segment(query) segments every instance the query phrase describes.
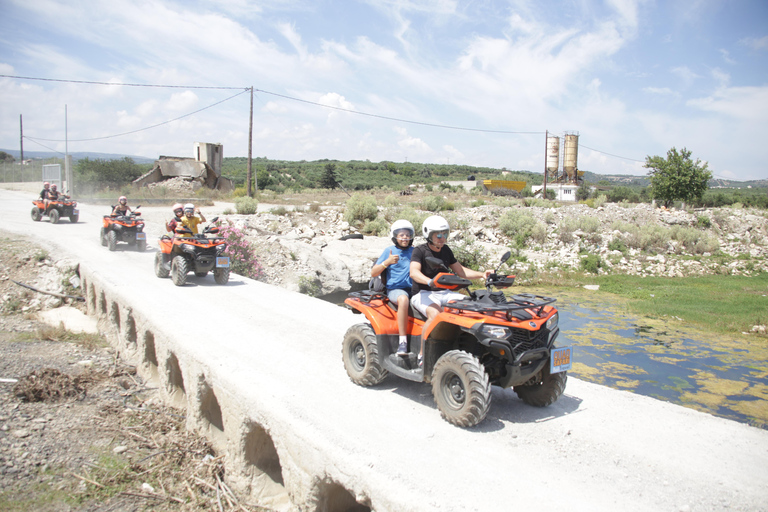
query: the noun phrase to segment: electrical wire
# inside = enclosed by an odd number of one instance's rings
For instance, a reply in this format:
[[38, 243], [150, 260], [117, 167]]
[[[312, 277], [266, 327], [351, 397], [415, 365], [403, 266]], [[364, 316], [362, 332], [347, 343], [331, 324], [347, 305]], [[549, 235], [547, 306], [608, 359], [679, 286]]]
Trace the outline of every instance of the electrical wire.
[[[85, 139], [72, 139], [71, 142], [81, 142], [106, 139], [127, 135], [154, 128], [189, 116], [233, 98], [250, 90], [306, 104], [368, 117], [416, 125], [455, 130], [485, 133], [528, 135], [539, 135], [547, 133], [542, 131], [520, 131], [498, 130], [464, 127], [416, 121], [365, 112], [324, 104], [252, 87], [210, 86], [146, 84], [88, 81], [30, 77], [0, 74], [0, 77], [27, 80], [96, 85], [163, 88], [204, 89], [228, 89], [232, 90], [243, 89], [241, 93], [199, 110], [168, 121], [137, 130], [109, 136]], [[635, 162], [643, 163], [645, 161], [613, 154], [580, 144], [581, 147], [612, 157]], [[36, 138], [24, 136], [33, 141], [44, 141], [60, 142], [64, 140]]]
[[[68, 142], [80, 142], [100, 140], [118, 137], [132, 134], [158, 127], [190, 116], [218, 105], [234, 98], [251, 90], [249, 88], [225, 99], [195, 111], [190, 113], [185, 114], [179, 117], [153, 125], [139, 129], [123, 133], [99, 137], [84, 139], [68, 139]], [[49, 139], [24, 136], [24, 138], [34, 141], [63, 142], [66, 140], [58, 139]]]

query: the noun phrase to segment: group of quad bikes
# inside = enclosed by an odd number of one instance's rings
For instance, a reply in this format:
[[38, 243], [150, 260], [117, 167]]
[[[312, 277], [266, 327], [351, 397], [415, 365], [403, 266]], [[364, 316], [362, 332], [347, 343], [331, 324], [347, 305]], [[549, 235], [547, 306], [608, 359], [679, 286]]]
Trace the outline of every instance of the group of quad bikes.
[[[449, 303], [425, 332], [423, 328], [427, 318], [410, 306], [407, 326], [410, 352], [404, 356], [397, 354], [398, 341], [397, 304], [389, 301], [385, 292], [367, 291], [350, 293], [344, 304], [355, 313], [365, 315], [367, 322], [354, 325], [347, 330], [342, 343], [342, 357], [345, 368], [352, 382], [362, 386], [372, 386], [379, 383], [390, 373], [411, 381], [430, 383], [437, 407], [446, 421], [461, 427], [471, 427], [483, 421], [489, 410], [492, 396], [491, 385], [512, 389], [525, 404], [541, 407], [552, 405], [565, 391], [568, 370], [572, 363], [572, 347], [557, 348], [554, 343], [559, 333], [557, 309], [552, 305], [557, 299], [525, 293], [507, 296], [500, 290], [513, 285], [514, 277], [496, 273], [501, 265], [486, 280], [484, 289], [469, 291], [471, 281], [455, 275], [438, 258], [427, 258], [427, 265], [441, 270], [434, 280], [436, 288], [451, 290], [468, 289], [468, 297]], [[419, 365], [417, 356], [424, 341], [423, 363]], [[502, 265], [511, 255], [507, 251], [502, 258]]]
[[[344, 304], [354, 313], [365, 315], [367, 322], [354, 325], [347, 330], [342, 343], [343, 364], [352, 382], [364, 387], [379, 384], [390, 373], [411, 381], [430, 383], [436, 404], [444, 420], [461, 427], [472, 427], [484, 420], [491, 405], [491, 385], [512, 389], [522, 401], [532, 406], [543, 407], [553, 404], [564, 392], [573, 354], [572, 347], [556, 348], [555, 341], [559, 333], [557, 309], [552, 305], [557, 299], [525, 293], [506, 296], [501, 290], [512, 286], [515, 276], [499, 275], [497, 270], [511, 256], [508, 251], [502, 257], [500, 266], [486, 280], [485, 289], [470, 291], [471, 281], [455, 275], [437, 258], [427, 258], [427, 264], [441, 271], [434, 280], [436, 288], [451, 290], [467, 289], [469, 295], [464, 299], [449, 303], [424, 332], [426, 318], [413, 308], [409, 307], [408, 334], [410, 352], [404, 357], [396, 353], [398, 344], [397, 307], [383, 292], [365, 291], [350, 293]], [[187, 227], [179, 226], [174, 236], [162, 235], [154, 262], [155, 275], [160, 278], [170, 277], [175, 285], [183, 287], [190, 271], [200, 278], [212, 271], [216, 284], [226, 284], [230, 276], [229, 258], [223, 255], [226, 245], [225, 238], [217, 237], [216, 216], [201, 234], [193, 234]], [[127, 215], [104, 215], [100, 236], [102, 245], [114, 251], [119, 241], [135, 246], [139, 252], [146, 249], [146, 237], [139, 207]], [[32, 219], [38, 221], [46, 214], [53, 224], [66, 215], [72, 223], [78, 220], [77, 203], [66, 197], [44, 208], [43, 201], [33, 201]], [[419, 366], [417, 356], [424, 342], [423, 363]]]
[[[188, 272], [193, 272], [196, 277], [204, 277], [211, 271], [216, 283], [222, 285], [227, 284], [230, 276], [230, 257], [222, 255], [227, 245], [224, 237], [210, 236], [218, 233], [219, 229], [215, 224], [219, 217], [215, 217], [201, 234], [193, 234], [191, 230], [181, 224], [177, 227], [173, 236], [163, 235], [159, 241], [159, 250], [155, 256], [154, 268], [157, 277], [164, 278], [171, 277], [172, 282], [179, 287], [186, 284]], [[140, 205], [124, 215], [114, 214], [104, 215], [100, 232], [100, 243], [111, 251], [115, 251], [120, 243], [125, 243], [142, 253], [147, 247], [146, 233], [144, 231], [145, 223], [141, 216]], [[78, 203], [65, 195], [60, 200], [50, 201], [47, 209], [42, 199], [34, 200], [31, 216], [34, 221], [40, 221], [46, 214], [52, 223], [57, 224], [61, 217], [68, 217], [73, 224], [79, 220]]]

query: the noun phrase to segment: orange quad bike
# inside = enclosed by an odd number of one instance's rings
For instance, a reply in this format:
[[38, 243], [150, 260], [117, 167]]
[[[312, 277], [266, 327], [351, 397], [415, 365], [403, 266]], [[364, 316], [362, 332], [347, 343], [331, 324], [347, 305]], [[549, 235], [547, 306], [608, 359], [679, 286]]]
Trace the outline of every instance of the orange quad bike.
[[[397, 355], [398, 335], [396, 304], [389, 301], [384, 293], [368, 291], [350, 293], [344, 304], [355, 313], [364, 314], [368, 322], [354, 325], [347, 330], [342, 345], [343, 364], [352, 382], [362, 386], [371, 386], [379, 383], [390, 373], [411, 381], [431, 383], [435, 402], [444, 420], [461, 427], [471, 427], [481, 422], [487, 415], [491, 401], [491, 385], [513, 389], [526, 404], [543, 407], [554, 403], [564, 392], [573, 352], [572, 347], [555, 348], [555, 340], [559, 333], [557, 309], [552, 305], [557, 299], [525, 293], [507, 296], [499, 290], [511, 286], [515, 276], [497, 275], [498, 269], [487, 278], [485, 289], [470, 291], [465, 299], [449, 302], [424, 333], [423, 328], [426, 318], [411, 306], [409, 311], [408, 334], [410, 351], [405, 357]], [[442, 271], [434, 278], [435, 288], [451, 290], [469, 289], [471, 282], [452, 273], [439, 259], [429, 257], [426, 264]], [[423, 366], [419, 366], [417, 355], [425, 339]], [[502, 265], [511, 255], [507, 251], [502, 258]]]
[[145, 226], [144, 222], [139, 211], [140, 205], [127, 215], [118, 215], [112, 214], [103, 216], [103, 223], [100, 233], [101, 246], [107, 246], [110, 251], [115, 251], [118, 242], [124, 242], [132, 246], [135, 245], [138, 251], [142, 252], [146, 249], [147, 243], [146, 234], [143, 230]]
[[77, 208], [77, 202], [73, 200], [68, 196], [61, 194], [59, 199], [54, 201], [50, 201], [46, 211], [44, 200], [40, 199], [32, 200], [33, 206], [31, 213], [31, 217], [33, 221], [40, 221], [46, 214], [49, 218], [51, 223], [57, 224], [62, 217], [68, 217], [71, 223], [76, 223], [79, 219], [79, 211]]
[[209, 234], [218, 234], [219, 228], [213, 225], [219, 217], [212, 219], [211, 224], [204, 229], [202, 234], [193, 234], [191, 230], [183, 226], [176, 227], [176, 236], [163, 235], [159, 242], [160, 251], [156, 253], [154, 264], [156, 276], [164, 279], [170, 276], [175, 286], [182, 286], [186, 284], [188, 272], [192, 271], [198, 277], [205, 277], [209, 272], [213, 272], [215, 283], [222, 285], [227, 284], [230, 276], [230, 257], [222, 255], [227, 245], [224, 237], [210, 237]]

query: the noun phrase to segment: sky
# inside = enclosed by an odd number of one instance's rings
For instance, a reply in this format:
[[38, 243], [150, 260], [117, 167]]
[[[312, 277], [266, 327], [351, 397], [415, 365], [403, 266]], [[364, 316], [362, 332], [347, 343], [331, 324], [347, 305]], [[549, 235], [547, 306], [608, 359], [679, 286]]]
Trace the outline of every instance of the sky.
[[252, 156], [286, 160], [359, 160], [468, 165], [544, 172], [546, 135], [579, 134], [578, 169], [603, 174], [646, 175], [645, 157], [666, 155], [671, 148], [687, 148], [719, 178], [737, 180], [768, 179], [768, 1], [762, 0], [343, 0], [109, 0], [0, 0], [0, 149], [19, 150], [22, 124], [25, 151], [96, 152], [143, 156], [193, 156], [193, 142], [222, 143], [224, 157], [247, 156], [251, 91], [253, 87]]

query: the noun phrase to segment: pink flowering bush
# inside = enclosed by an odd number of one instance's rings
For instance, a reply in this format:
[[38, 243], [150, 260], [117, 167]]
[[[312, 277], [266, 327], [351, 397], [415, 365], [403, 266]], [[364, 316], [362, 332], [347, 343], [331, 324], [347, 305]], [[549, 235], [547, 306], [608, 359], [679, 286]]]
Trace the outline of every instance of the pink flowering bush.
[[258, 280], [264, 276], [264, 272], [263, 268], [256, 258], [254, 253], [254, 249], [246, 238], [244, 232], [241, 230], [229, 225], [221, 225], [219, 231], [219, 236], [224, 237], [227, 242], [227, 247], [223, 254], [230, 257], [231, 272], [253, 279]]

